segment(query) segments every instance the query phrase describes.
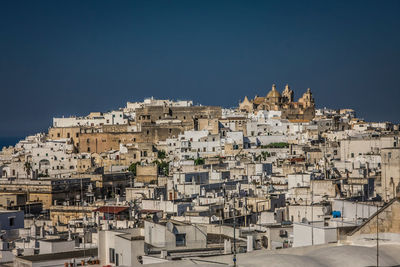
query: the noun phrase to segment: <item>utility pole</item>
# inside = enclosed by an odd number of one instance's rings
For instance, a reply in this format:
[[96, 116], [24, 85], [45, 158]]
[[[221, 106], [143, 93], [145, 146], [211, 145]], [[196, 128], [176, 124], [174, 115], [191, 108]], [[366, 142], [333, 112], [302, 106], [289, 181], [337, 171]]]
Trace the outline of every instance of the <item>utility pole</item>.
[[84, 213], [82, 221], [83, 231], [83, 255], [84, 253], [83, 265], [86, 265], [85, 254], [86, 245], [85, 228], [85, 221], [86, 213], [84, 211], [83, 191], [83, 181], [81, 177], [80, 181], [81, 197], [81, 202], [82, 212]]
[[236, 267], [236, 214], [235, 209], [236, 211], [235, 206], [235, 194], [233, 197], [233, 213], [234, 211], [233, 218], [234, 234], [234, 247], [233, 262], [233, 266]]
[[342, 200], [342, 211], [341, 218], [342, 226], [343, 226], [344, 212], [344, 197]]
[[376, 223], [376, 229], [377, 227], [376, 234], [376, 266], [379, 267], [379, 212], [378, 210], [379, 208], [377, 203]]
[[244, 217], [245, 221], [245, 225], [244, 225], [246, 228], [247, 224], [247, 199], [245, 196], [245, 206], [244, 204], [245, 208], [244, 213], [245, 215], [245, 219]]
[[358, 200], [356, 200], [355, 203], [356, 208], [355, 217], [355, 221], [356, 225], [358, 225], [357, 221], [358, 223], [358, 208], [357, 204]]
[[223, 210], [220, 210], [220, 214], [219, 227], [219, 236], [220, 250], [221, 256], [222, 254], [222, 250], [221, 246], [222, 242], [222, 235], [221, 237], [222, 233], [222, 214]]
[[314, 235], [313, 218], [313, 184], [312, 177], [310, 177], [311, 185], [311, 242], [313, 246], [314, 244]]

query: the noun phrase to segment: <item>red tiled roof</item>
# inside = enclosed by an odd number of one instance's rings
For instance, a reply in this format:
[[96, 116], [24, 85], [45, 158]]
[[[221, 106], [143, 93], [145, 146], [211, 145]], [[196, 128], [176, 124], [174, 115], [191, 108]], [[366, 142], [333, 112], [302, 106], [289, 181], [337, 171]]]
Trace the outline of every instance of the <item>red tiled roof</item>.
[[94, 212], [107, 213], [117, 214], [128, 209], [129, 209], [129, 207], [123, 206], [103, 206], [94, 210]]
[[293, 158], [287, 159], [291, 162], [300, 162], [305, 161], [305, 158], [301, 157], [297, 158]]

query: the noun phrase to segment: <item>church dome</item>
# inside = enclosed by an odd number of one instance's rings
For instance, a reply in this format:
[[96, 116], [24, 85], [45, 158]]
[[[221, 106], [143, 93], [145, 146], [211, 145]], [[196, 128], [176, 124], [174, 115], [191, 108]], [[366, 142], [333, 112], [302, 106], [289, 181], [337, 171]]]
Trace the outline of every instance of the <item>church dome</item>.
[[267, 98], [281, 98], [281, 94], [276, 90], [276, 88], [275, 84], [273, 84], [272, 89], [267, 95]]

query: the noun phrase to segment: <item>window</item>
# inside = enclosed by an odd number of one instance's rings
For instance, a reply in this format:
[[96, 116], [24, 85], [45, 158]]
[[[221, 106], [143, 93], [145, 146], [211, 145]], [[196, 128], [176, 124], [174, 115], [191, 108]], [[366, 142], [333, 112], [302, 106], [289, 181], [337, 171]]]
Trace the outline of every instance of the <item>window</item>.
[[115, 254], [115, 265], [118, 266], [119, 266], [119, 254]]
[[9, 220], [9, 226], [14, 226], [15, 224], [15, 217], [10, 217]]
[[109, 248], [109, 262], [111, 263], [115, 263], [115, 249], [113, 248]]
[[354, 153], [351, 153], [351, 158], [354, 158]]
[[70, 133], [67, 133], [67, 138], [70, 138]]
[[60, 137], [60, 133], [57, 133], [57, 137], [59, 138]]
[[176, 245], [177, 247], [182, 246], [186, 246], [186, 234], [176, 234]]

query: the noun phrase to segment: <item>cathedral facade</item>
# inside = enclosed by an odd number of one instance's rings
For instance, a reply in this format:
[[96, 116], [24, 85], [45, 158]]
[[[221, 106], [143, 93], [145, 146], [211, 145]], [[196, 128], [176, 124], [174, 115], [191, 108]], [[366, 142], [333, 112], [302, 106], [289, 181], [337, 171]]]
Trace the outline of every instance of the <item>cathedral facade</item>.
[[297, 102], [294, 102], [294, 92], [290, 89], [289, 85], [286, 85], [282, 93], [278, 92], [274, 83], [270, 92], [264, 97], [257, 96], [253, 99], [249, 100], [246, 95], [244, 99], [239, 105], [239, 110], [244, 112], [255, 113], [260, 110], [277, 111], [281, 111], [281, 118], [291, 120], [304, 120], [308, 121], [313, 119], [315, 115], [315, 105], [313, 97], [310, 88], [308, 88], [301, 98], [299, 98]]

